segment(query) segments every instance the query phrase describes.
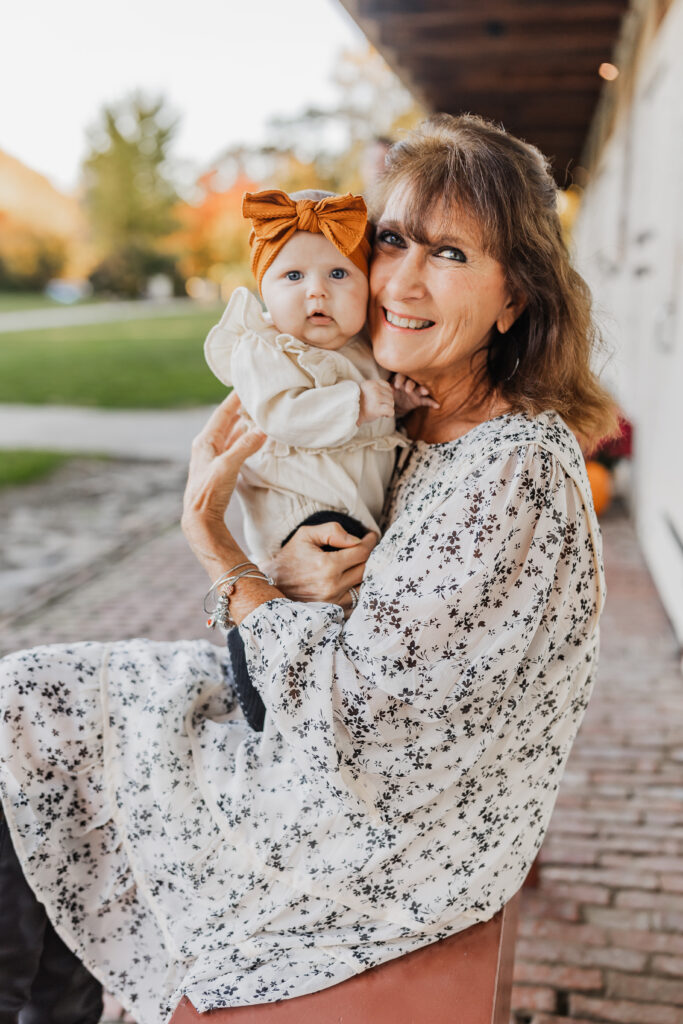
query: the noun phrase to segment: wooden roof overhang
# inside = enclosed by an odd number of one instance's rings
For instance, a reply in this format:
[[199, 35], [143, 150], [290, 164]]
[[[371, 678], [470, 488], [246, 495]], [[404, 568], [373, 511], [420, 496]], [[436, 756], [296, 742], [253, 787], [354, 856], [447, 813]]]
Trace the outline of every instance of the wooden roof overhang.
[[604, 81], [598, 75], [599, 64], [610, 61], [629, 0], [394, 0], [339, 0], [411, 92], [429, 111], [473, 112], [503, 123], [506, 129], [539, 147], [551, 160], [559, 186], [571, 183], [571, 170], [580, 160], [587, 134]]

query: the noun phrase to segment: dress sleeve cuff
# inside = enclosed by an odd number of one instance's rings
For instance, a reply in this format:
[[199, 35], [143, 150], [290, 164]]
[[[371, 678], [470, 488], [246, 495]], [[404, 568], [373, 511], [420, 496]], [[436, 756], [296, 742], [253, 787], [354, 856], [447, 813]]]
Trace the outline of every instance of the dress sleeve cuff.
[[312, 653], [312, 648], [336, 641], [344, 622], [343, 611], [340, 606], [324, 602], [308, 603], [291, 601], [285, 598], [276, 598], [257, 607], [240, 624], [239, 631], [243, 641], [251, 681], [261, 694], [267, 706], [273, 695], [272, 691], [280, 675], [278, 670], [284, 662], [289, 663], [300, 658], [305, 650]]

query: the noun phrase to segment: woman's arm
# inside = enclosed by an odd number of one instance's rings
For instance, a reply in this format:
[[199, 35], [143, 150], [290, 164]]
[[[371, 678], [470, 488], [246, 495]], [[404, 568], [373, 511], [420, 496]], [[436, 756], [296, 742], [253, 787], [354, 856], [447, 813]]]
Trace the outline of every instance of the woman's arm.
[[[532, 444], [487, 462], [465, 479], [424, 522], [418, 522], [395, 542], [390, 561], [379, 552], [364, 580], [360, 603], [346, 623], [332, 605], [273, 603], [246, 619], [241, 627], [252, 679], [281, 729], [308, 743], [312, 714], [322, 724], [340, 720], [351, 735], [359, 728], [371, 732], [386, 715], [399, 714], [398, 705], [410, 705], [417, 714], [439, 715], [468, 696], [473, 701], [468, 718], [485, 728], [491, 700], [500, 700], [507, 689], [518, 700], [516, 673], [526, 655], [539, 656], [548, 641], [563, 647], [566, 670], [593, 632], [597, 597], [595, 560], [580, 494], [555, 458]], [[296, 701], [289, 700], [294, 680], [300, 676]]]
[[[248, 559], [225, 525], [225, 512], [243, 462], [264, 443], [265, 435], [257, 430], [246, 431], [239, 417], [240, 400], [234, 391], [215, 411], [193, 443], [181, 525], [191, 548], [212, 581]], [[349, 589], [361, 582], [366, 560], [378, 537], [372, 532], [361, 540], [346, 533], [338, 523], [300, 528], [271, 563], [260, 567], [274, 577], [278, 585], [273, 587], [263, 580], [242, 578], [230, 600], [230, 615], [238, 625], [254, 609], [275, 598], [287, 596], [293, 600], [334, 602], [346, 610], [351, 608]], [[321, 550], [324, 544], [341, 550], [329, 552]]]
[[[216, 409], [201, 432], [193, 441], [187, 483], [183, 501], [182, 528], [190, 547], [212, 582], [235, 566], [248, 560], [247, 555], [236, 542], [224, 521], [225, 511], [234, 490], [239, 471], [244, 461], [261, 447], [266, 436], [257, 429], [246, 430], [239, 417], [240, 399], [234, 391]], [[242, 578], [230, 600], [230, 614], [237, 624], [263, 603], [283, 595], [282, 591], [263, 580]]]

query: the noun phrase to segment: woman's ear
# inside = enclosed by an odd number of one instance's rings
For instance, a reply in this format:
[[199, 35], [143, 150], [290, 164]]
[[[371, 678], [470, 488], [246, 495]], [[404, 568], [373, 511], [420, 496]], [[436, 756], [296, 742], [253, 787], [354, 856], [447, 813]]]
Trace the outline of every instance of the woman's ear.
[[509, 298], [496, 321], [496, 326], [500, 334], [505, 334], [518, 318], [525, 309], [527, 302], [526, 297], [520, 293], [517, 293]]

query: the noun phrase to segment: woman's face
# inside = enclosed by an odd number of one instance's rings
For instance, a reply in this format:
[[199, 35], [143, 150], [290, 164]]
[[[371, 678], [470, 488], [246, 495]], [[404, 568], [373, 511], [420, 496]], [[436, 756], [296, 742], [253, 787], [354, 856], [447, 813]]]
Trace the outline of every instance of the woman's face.
[[523, 308], [523, 303], [513, 301], [507, 286], [503, 267], [496, 259], [484, 253], [478, 226], [467, 213], [454, 204], [451, 208], [435, 207], [423, 228], [429, 244], [419, 244], [407, 238], [404, 225], [408, 194], [405, 189], [397, 188], [390, 196], [378, 222], [370, 278], [369, 323], [374, 355], [378, 363], [388, 370], [402, 373], [432, 388], [441, 380], [461, 380], [471, 374], [471, 356], [487, 342], [494, 324], [503, 333], [510, 327]]

